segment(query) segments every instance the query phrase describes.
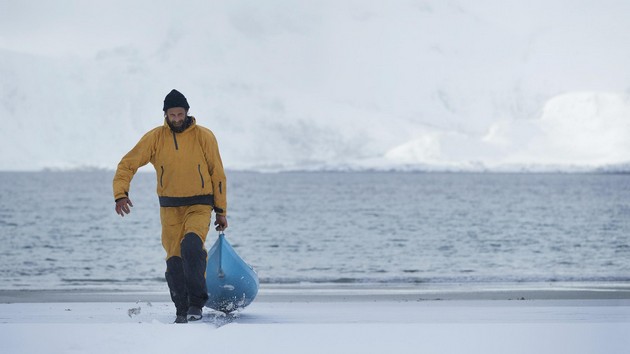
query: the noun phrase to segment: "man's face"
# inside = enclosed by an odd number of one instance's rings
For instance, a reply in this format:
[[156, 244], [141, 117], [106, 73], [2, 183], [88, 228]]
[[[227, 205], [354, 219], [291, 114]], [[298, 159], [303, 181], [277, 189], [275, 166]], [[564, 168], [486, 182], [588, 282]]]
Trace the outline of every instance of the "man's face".
[[173, 108], [169, 108], [166, 112], [167, 118], [171, 125], [174, 127], [178, 128], [183, 126], [187, 113], [185, 109], [181, 107], [175, 107]]

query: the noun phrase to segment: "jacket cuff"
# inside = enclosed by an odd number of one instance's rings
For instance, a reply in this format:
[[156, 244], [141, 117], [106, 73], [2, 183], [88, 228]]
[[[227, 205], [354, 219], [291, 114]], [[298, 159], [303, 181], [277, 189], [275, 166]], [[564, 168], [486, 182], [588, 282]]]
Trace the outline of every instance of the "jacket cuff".
[[222, 208], [218, 207], [215, 206], [213, 209], [216, 214], [225, 216], [226, 214], [226, 210]]
[[124, 194], [118, 194], [114, 196], [115, 198], [115, 202], [117, 202], [122, 199], [127, 198], [128, 198], [128, 192], [124, 192]]

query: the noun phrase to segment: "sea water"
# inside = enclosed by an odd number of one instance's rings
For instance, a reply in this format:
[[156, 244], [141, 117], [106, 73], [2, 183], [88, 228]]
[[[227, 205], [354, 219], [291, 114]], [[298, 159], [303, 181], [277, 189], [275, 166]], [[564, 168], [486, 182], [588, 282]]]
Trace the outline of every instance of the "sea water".
[[[451, 282], [630, 282], [630, 174], [523, 174], [368, 172], [318, 172], [264, 173], [228, 171], [228, 229], [225, 236], [240, 255], [257, 270], [262, 284], [360, 283], [415, 284]], [[131, 187], [132, 213], [122, 218], [115, 213], [111, 188], [113, 172], [0, 172], [0, 289], [163, 289], [165, 264], [160, 238], [159, 206], [155, 192], [156, 180], [153, 172], [137, 173]], [[205, 246], [209, 248], [219, 234], [211, 228]]]

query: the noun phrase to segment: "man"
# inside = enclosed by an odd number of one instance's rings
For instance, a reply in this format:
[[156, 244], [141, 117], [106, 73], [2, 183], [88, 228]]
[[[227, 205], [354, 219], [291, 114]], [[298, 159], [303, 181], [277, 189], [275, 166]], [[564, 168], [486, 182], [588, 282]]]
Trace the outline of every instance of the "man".
[[207, 252], [204, 245], [211, 219], [212, 209], [216, 214], [216, 230], [221, 231], [227, 228], [226, 209], [226, 179], [216, 139], [213, 133], [208, 129], [197, 125], [194, 117], [188, 115], [189, 105], [185, 96], [176, 90], [172, 90], [165, 98], [163, 109], [165, 116], [165, 124], [145, 134], [131, 151], [124, 156], [118, 165], [113, 184], [116, 212], [123, 217], [130, 212], [130, 207], [134, 207], [129, 197], [130, 182], [138, 169], [150, 162], [155, 167], [157, 174], [157, 193], [159, 198], [162, 229], [162, 243], [166, 253], [166, 278], [176, 310], [176, 323], [184, 323], [202, 318], [202, 309], [208, 298], [205, 276]]

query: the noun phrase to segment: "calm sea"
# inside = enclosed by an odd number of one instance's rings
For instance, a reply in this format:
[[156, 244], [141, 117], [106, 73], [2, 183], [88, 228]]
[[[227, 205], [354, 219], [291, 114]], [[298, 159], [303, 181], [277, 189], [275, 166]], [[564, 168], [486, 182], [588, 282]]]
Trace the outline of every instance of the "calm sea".
[[[245, 172], [228, 172], [229, 228], [225, 234], [239, 254], [257, 270], [262, 283], [385, 283], [408, 284], [452, 282], [630, 282], [630, 175], [614, 174], [470, 174], [466, 173], [326, 172], [265, 174]], [[112, 172], [68, 172], [0, 173], [0, 289], [163, 289], [165, 261], [160, 241], [159, 207], [155, 193], [154, 173], [139, 173], [132, 182], [131, 196], [135, 206], [131, 215], [124, 218], [116, 215], [111, 191]], [[205, 245], [209, 248], [218, 235], [212, 230]]]

